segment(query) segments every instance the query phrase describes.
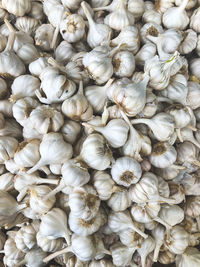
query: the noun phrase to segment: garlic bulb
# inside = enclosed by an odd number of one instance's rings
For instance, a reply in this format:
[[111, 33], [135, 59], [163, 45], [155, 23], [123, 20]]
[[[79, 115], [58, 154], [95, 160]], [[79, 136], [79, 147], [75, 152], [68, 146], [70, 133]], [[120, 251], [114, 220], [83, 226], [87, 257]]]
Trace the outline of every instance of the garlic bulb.
[[195, 9], [190, 20], [190, 26], [195, 32], [199, 33], [200, 31], [200, 25], [199, 21], [200, 15], [200, 8], [196, 8], [198, 9]]
[[127, 190], [125, 187], [120, 187], [114, 186], [112, 192], [111, 190], [112, 195], [111, 196], [107, 201], [108, 206], [114, 211], [118, 212], [120, 211], [124, 211], [129, 207], [131, 206], [131, 200]]
[[100, 201], [94, 188], [90, 186], [85, 186], [83, 187], [76, 187], [69, 195], [69, 206], [73, 215], [74, 216], [80, 219], [87, 220], [85, 221], [90, 220], [94, 218], [98, 212], [100, 204]]
[[133, 220], [131, 218], [130, 214], [127, 209], [127, 211], [121, 212], [113, 212], [109, 214], [108, 219], [108, 224], [109, 226], [113, 232], [119, 232], [129, 228], [133, 230], [143, 237], [143, 238], [147, 238], [148, 236], [139, 229], [140, 228], [135, 227]]
[[157, 143], [157, 144], [153, 146], [152, 153], [149, 157], [149, 159], [152, 165], [158, 168], [166, 168], [173, 164], [176, 161], [177, 153], [174, 147], [166, 143]]
[[129, 129], [127, 123], [125, 122], [121, 119], [113, 119], [108, 122], [106, 126], [94, 126], [87, 123], [84, 123], [83, 125], [90, 128], [91, 126], [91, 129], [102, 134], [111, 146], [115, 148], [122, 147], [125, 143], [127, 139], [128, 131]]
[[15, 138], [7, 136], [0, 136], [0, 163], [2, 164], [6, 161], [13, 157], [18, 146], [18, 142]]
[[112, 192], [114, 184], [114, 183], [110, 175], [104, 171], [98, 171], [93, 175], [94, 186], [97, 192], [100, 199], [102, 200], [106, 200], [110, 199], [111, 196], [113, 192]]
[[14, 175], [9, 172], [7, 172], [1, 175], [0, 176], [0, 190], [6, 191], [9, 192], [7, 191], [12, 191], [13, 189], [13, 184], [14, 186], [13, 181], [14, 183], [13, 179]]
[[111, 174], [113, 179], [117, 184], [122, 185], [126, 187], [128, 187], [132, 184], [136, 184], [140, 178], [142, 174], [142, 171], [139, 163], [135, 160], [129, 157], [121, 157], [116, 160], [111, 169]]
[[104, 170], [109, 167], [112, 160], [112, 154], [104, 138], [104, 137], [99, 134], [90, 134], [85, 140], [83, 143], [81, 151], [81, 156], [83, 159], [87, 164], [89, 166], [97, 170]]
[[131, 264], [132, 257], [136, 249], [132, 247], [127, 247], [123, 245], [119, 242], [111, 246], [111, 253], [113, 262], [115, 266], [129, 266], [130, 262]]
[[184, 251], [185, 252], [181, 255], [177, 255], [176, 260], [176, 266], [179, 267], [185, 267], [191, 265], [195, 267], [199, 267], [198, 266], [200, 262], [200, 254], [198, 249], [197, 248], [189, 247]]
[[96, 214], [96, 216], [89, 220], [86, 220], [78, 218], [75, 216], [74, 216], [73, 212], [70, 212], [68, 221], [70, 229], [76, 234], [82, 236], [87, 236], [92, 234], [98, 231], [99, 229], [105, 222], [100, 212]]
[[141, 48], [137, 53], [135, 56], [136, 65], [137, 63], [140, 66], [144, 66], [146, 61], [151, 58], [153, 58], [156, 54], [156, 47], [153, 43], [149, 42], [149, 43], [144, 44]]
[[48, 132], [57, 132], [61, 128], [64, 123], [64, 120], [62, 114], [58, 111], [47, 105], [42, 105], [37, 107], [30, 113], [29, 118], [30, 122], [33, 128], [37, 130], [40, 134], [45, 134]]
[[120, 106], [121, 109], [129, 116], [134, 116], [140, 112], [141, 112], [145, 105], [146, 99], [146, 95], [147, 85], [149, 80], [149, 76], [145, 75], [142, 81], [138, 83], [133, 82], [125, 78], [122, 79], [117, 82], [110, 87], [110, 93], [108, 90], [108, 93], [113, 102]]
[[173, 134], [174, 130], [174, 120], [172, 116], [165, 113], [159, 113], [150, 119], [145, 119], [143, 118], [139, 119], [135, 119], [131, 121], [133, 125], [134, 124], [143, 123], [149, 126], [153, 133], [156, 139], [160, 141], [165, 141], [169, 140], [170, 136]]
[[15, 26], [18, 30], [26, 33], [31, 35], [32, 34], [33, 34], [38, 27], [40, 23], [38, 19], [32, 18], [25, 16], [23, 17], [18, 17], [16, 20]]
[[153, 238], [150, 235], [148, 238], [143, 241], [143, 243], [142, 243], [140, 248], [137, 248], [137, 252], [140, 254], [141, 258], [141, 266], [144, 267], [146, 266], [146, 258], [150, 252], [151, 253], [154, 250], [155, 246], [155, 242]]
[[76, 1], [70, 0], [61, 0], [61, 4], [62, 3], [64, 7], [71, 9], [69, 10], [74, 10], [78, 9], [79, 6], [81, 1], [79, 0], [74, 0]]
[[37, 244], [44, 252], [53, 252], [58, 250], [62, 248], [63, 244], [63, 240], [60, 238], [54, 239], [50, 239], [45, 236], [41, 235], [40, 231], [38, 231], [36, 236]]
[[29, 251], [31, 249], [36, 245], [36, 228], [35, 230], [32, 224], [27, 224], [29, 225], [25, 225], [18, 230], [15, 236], [15, 239], [16, 247], [20, 250], [25, 253]]
[[[48, 67], [44, 68], [40, 75], [41, 83], [41, 85], [40, 90], [36, 90], [36, 95], [40, 101], [41, 102], [45, 104], [58, 103], [63, 101], [73, 95], [75, 91], [75, 83], [68, 79], [67, 78], [67, 77], [62, 74], [60, 74], [59, 70], [56, 68], [51, 67]], [[47, 97], [42, 97], [41, 90], [45, 95]], [[50, 90], [53, 86], [54, 90]]]
[[40, 141], [36, 139], [34, 139], [29, 142], [24, 141], [21, 143], [19, 145], [16, 152], [15, 151], [14, 159], [15, 163], [21, 167], [31, 167], [35, 165], [40, 158], [39, 148], [40, 144]]
[[145, 10], [145, 5], [143, 0], [129, 0], [128, 3], [128, 10], [133, 14], [136, 19], [140, 18], [144, 12]]
[[24, 14], [29, 12], [31, 8], [31, 1], [29, 0], [25, 1], [27, 0], [13, 0], [15, 1], [7, 0], [2, 0], [2, 7], [6, 9], [9, 12], [15, 15], [16, 16], [23, 16]]
[[141, 27], [140, 32], [141, 39], [143, 43], [148, 43], [150, 42], [148, 38], [146, 37], [152, 36], [156, 37], [161, 33], [163, 32], [163, 29], [161, 25], [157, 24], [154, 22], [150, 22], [145, 24]]
[[55, 60], [59, 63], [65, 64], [75, 55], [75, 51], [73, 45], [69, 43], [66, 41], [62, 41], [57, 47], [55, 51]]
[[160, 252], [159, 257], [159, 262], [162, 264], [169, 264], [174, 262], [175, 261], [175, 257], [176, 255], [168, 250], [164, 250], [166, 251]]
[[30, 169], [29, 169], [27, 173], [32, 173], [42, 167], [48, 164], [54, 164], [63, 163], [72, 157], [72, 146], [64, 141], [62, 135], [58, 133], [49, 133], [44, 135], [42, 140], [40, 144], [39, 150], [41, 157], [39, 161], [37, 162], [35, 166]]
[[190, 68], [191, 74], [197, 77], [198, 78], [200, 78], [199, 72], [200, 64], [200, 59], [198, 58], [194, 58], [190, 63]]
[[114, 74], [119, 77], [130, 77], [133, 73], [135, 69], [135, 60], [133, 54], [129, 51], [120, 51], [115, 54], [112, 61], [114, 66]]
[[195, 82], [189, 81], [188, 84], [188, 92], [186, 102], [187, 100], [187, 105], [189, 105], [192, 109], [196, 109], [196, 108], [200, 107], [200, 105], [199, 98], [198, 98], [200, 90], [200, 86], [199, 84]]
[[91, 48], [95, 48], [95, 47], [100, 45], [107, 41], [110, 37], [111, 33], [111, 29], [106, 25], [104, 24], [96, 23], [93, 19], [85, 1], [84, 0], [81, 4], [81, 8], [82, 7], [89, 24], [89, 29], [87, 37], [87, 43], [89, 44]]
[[80, 133], [81, 129], [81, 127], [79, 123], [72, 120], [65, 120], [63, 126], [61, 128], [61, 132], [65, 141], [71, 144], [73, 144], [77, 139]]
[[[129, 229], [125, 229], [119, 232], [120, 241], [125, 245], [128, 247], [137, 247], [141, 246], [141, 245], [143, 241], [143, 237], [142, 237], [136, 232], [132, 229], [128, 228]], [[133, 223], [141, 230], [144, 231], [144, 225], [136, 222]]]
[[178, 49], [181, 54], [188, 54], [194, 50], [196, 48], [197, 44], [197, 33], [191, 29], [189, 29], [184, 32], [183, 31], [183, 36], [184, 38]]
[[61, 21], [60, 26], [60, 32], [64, 40], [65, 40], [70, 43], [73, 43], [81, 40], [83, 37], [85, 33], [85, 23], [82, 17], [83, 16], [81, 16], [77, 14], [74, 14], [67, 16], [67, 18]]
[[70, 232], [67, 226], [67, 216], [65, 212], [58, 208], [53, 208], [53, 209], [41, 217], [40, 232], [41, 235], [49, 238], [50, 239], [56, 239], [61, 237], [65, 238], [66, 241], [68, 245], [71, 243], [70, 238]]
[[90, 119], [92, 117], [93, 113], [92, 107], [89, 103], [86, 97], [84, 96], [83, 91], [83, 82], [81, 81], [79, 85], [79, 89], [76, 95], [72, 96], [72, 97], [65, 100], [62, 105], [62, 110], [63, 114], [72, 119], [75, 120], [79, 121], [80, 120], [86, 121]]
[[[14, 220], [19, 212], [26, 207], [26, 204], [18, 204], [12, 195], [11, 195], [5, 191], [1, 190], [0, 191], [0, 225], [2, 226], [6, 226], [6, 225]], [[6, 206], [5, 204], [6, 202]]]
[[161, 25], [162, 21], [162, 15], [158, 12], [156, 10], [152, 9], [153, 10], [146, 10], [143, 14], [142, 18], [145, 23], [151, 23], [149, 22], [157, 23], [155, 24]]
[[189, 19], [185, 10], [187, 3], [188, 5], [188, 0], [183, 0], [180, 6], [178, 7], [172, 7], [168, 9], [164, 12], [162, 20], [164, 26], [169, 29], [170, 28], [175, 28], [180, 30], [184, 30], [187, 26], [189, 23]]
[[47, 59], [49, 58], [43, 57], [39, 57], [39, 58], [35, 60], [29, 64], [29, 70], [32, 75], [36, 76], [40, 77], [39, 76], [42, 72], [43, 69], [48, 66], [48, 64]]
[[51, 42], [53, 37], [54, 31], [54, 27], [50, 24], [41, 24], [43, 25], [39, 26], [35, 32], [35, 37], [34, 37], [36, 45], [40, 47], [44, 50], [47, 51], [51, 50]]
[[198, 225], [198, 227], [200, 222], [199, 219], [200, 221], [199, 204], [199, 196], [192, 196], [188, 197], [186, 202], [185, 205], [185, 214], [193, 218], [196, 218]]
[[180, 255], [178, 254], [183, 254], [185, 250], [188, 246], [189, 240], [189, 236], [187, 232], [180, 226], [174, 226], [171, 231], [170, 234], [170, 239], [166, 244], [166, 246], [169, 250], [171, 252]]
[[115, 46], [124, 44], [126, 45], [125, 48], [127, 50], [133, 52], [133, 54], [136, 54], [139, 48], [140, 41], [139, 38], [139, 34], [138, 29], [134, 26], [127, 26], [123, 28], [122, 28], [118, 36], [115, 38], [111, 40], [111, 46]]

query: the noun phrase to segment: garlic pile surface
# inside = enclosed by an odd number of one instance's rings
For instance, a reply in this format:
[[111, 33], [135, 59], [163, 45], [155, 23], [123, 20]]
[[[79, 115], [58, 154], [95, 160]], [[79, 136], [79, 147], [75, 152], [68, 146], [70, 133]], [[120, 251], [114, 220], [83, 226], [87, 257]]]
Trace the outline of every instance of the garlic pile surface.
[[40, 267], [44, 266], [59, 267], [152, 267], [171, 264], [175, 267], [200, 267], [200, 85], [200, 0], [9, 0], [1, 0], [0, 5], [0, 228], [0, 261], [7, 267]]

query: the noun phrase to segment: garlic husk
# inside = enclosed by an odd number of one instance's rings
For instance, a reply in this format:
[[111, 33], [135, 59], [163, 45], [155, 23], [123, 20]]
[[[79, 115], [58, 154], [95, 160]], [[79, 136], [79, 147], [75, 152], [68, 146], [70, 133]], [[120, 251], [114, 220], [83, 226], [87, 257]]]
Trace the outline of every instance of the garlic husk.
[[108, 26], [104, 24], [96, 23], [93, 19], [89, 10], [87, 7], [86, 2], [82, 1], [81, 6], [87, 18], [89, 25], [89, 29], [87, 37], [87, 43], [91, 46], [89, 47], [94, 48], [97, 46], [101, 45], [101, 44], [109, 39], [111, 34], [111, 30]]
[[104, 170], [110, 166], [112, 159], [113, 161], [112, 153], [107, 144], [106, 141], [102, 135], [98, 134], [90, 134], [85, 140], [83, 143], [81, 151], [81, 155], [82, 159], [86, 162], [88, 166], [97, 170]]
[[111, 174], [113, 179], [117, 184], [122, 185], [126, 187], [128, 187], [132, 184], [134, 184], [138, 182], [142, 174], [142, 172], [140, 164], [135, 160], [129, 157], [121, 157], [116, 160], [111, 169]]
[[130, 122], [133, 124], [143, 123], [149, 126], [157, 140], [162, 141], [160, 142], [169, 140], [170, 136], [173, 134], [174, 130], [174, 126], [175, 126], [173, 117], [172, 116], [165, 113], [159, 113], [150, 119], [135, 119]]
[[48, 164], [56, 164], [63, 163], [69, 159], [71, 158], [73, 152], [72, 151], [72, 146], [64, 141], [62, 135], [58, 133], [49, 133], [44, 135], [42, 141], [41, 141], [39, 150], [41, 157], [39, 161], [37, 162], [35, 166], [28, 170], [28, 174], [32, 173], [42, 167]]
[[71, 243], [70, 238], [70, 232], [67, 226], [67, 216], [65, 212], [58, 208], [54, 208], [46, 214], [41, 217], [40, 231], [41, 235], [48, 237], [50, 239], [56, 239], [61, 237], [65, 238], [66, 241], [68, 245]]

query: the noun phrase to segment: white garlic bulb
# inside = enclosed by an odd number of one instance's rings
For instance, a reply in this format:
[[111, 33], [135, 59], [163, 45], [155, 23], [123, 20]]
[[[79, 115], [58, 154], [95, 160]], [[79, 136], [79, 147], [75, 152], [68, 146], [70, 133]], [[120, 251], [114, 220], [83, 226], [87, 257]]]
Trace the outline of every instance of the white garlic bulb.
[[169, 29], [170, 28], [175, 28], [181, 30], [185, 29], [189, 23], [189, 19], [185, 10], [188, 0], [183, 0], [180, 6], [178, 7], [172, 7], [168, 9], [164, 12], [162, 20], [164, 26]]
[[99, 171], [95, 172], [95, 173], [93, 177], [94, 185], [94, 186], [97, 192], [100, 199], [103, 200], [108, 200], [111, 196], [113, 192], [112, 192], [114, 184], [114, 183], [110, 175], [104, 171]]
[[166, 143], [158, 143], [152, 147], [152, 153], [149, 157], [149, 159], [152, 165], [158, 168], [166, 168], [173, 164], [176, 160], [177, 154], [176, 149], [172, 146]]
[[73, 43], [81, 40], [83, 37], [85, 33], [85, 23], [82, 17], [83, 16], [81, 16], [77, 14], [73, 14], [68, 16], [67, 17], [67, 18], [63, 20], [61, 20], [60, 27], [60, 32], [64, 40], [65, 40], [70, 43]]
[[54, 27], [50, 24], [41, 24], [43, 25], [39, 26], [35, 32], [35, 37], [34, 37], [36, 45], [40, 47], [44, 50], [46, 51], [50, 51], [51, 49], [51, 42], [53, 37], [54, 31]]
[[81, 156], [86, 163], [91, 167], [97, 170], [104, 170], [109, 167], [113, 158], [112, 157], [112, 153], [107, 144], [106, 141], [102, 135], [98, 134], [90, 134], [85, 140], [83, 143], [81, 151]]
[[69, 43], [66, 41], [62, 41], [57, 47], [55, 51], [55, 60], [59, 63], [65, 64], [75, 55], [75, 51], [73, 45]]
[[76, 187], [69, 195], [69, 206], [73, 215], [74, 216], [81, 219], [86, 220], [90, 220], [94, 218], [98, 212], [100, 204], [100, 200], [98, 197], [97, 193], [93, 187], [88, 185], [87, 185], [83, 187]]
[[47, 105], [42, 105], [37, 107], [30, 113], [29, 118], [30, 122], [33, 128], [37, 130], [40, 134], [45, 134], [48, 132], [58, 132], [64, 123], [64, 119], [61, 113], [53, 108]]
[[112, 61], [114, 66], [114, 74], [119, 77], [130, 77], [133, 73], [135, 69], [135, 60], [133, 54], [129, 51], [120, 51], [115, 54]]
[[65, 212], [58, 208], [54, 208], [46, 214], [41, 217], [40, 232], [40, 234], [51, 239], [56, 239], [61, 237], [65, 238], [66, 241], [68, 245], [71, 243], [70, 238], [70, 232], [67, 225], [67, 216]]
[[195, 9], [190, 20], [190, 26], [195, 32], [199, 33], [200, 31], [200, 25], [199, 21], [200, 15], [200, 8], [196, 8], [198, 9]]
[[6, 161], [13, 157], [18, 146], [18, 142], [15, 138], [7, 136], [0, 136], [0, 163], [2, 164]]
[[49, 133], [44, 135], [42, 140], [40, 144], [39, 150], [41, 157], [39, 161], [37, 162], [35, 166], [30, 169], [29, 169], [27, 173], [32, 173], [42, 167], [48, 164], [56, 164], [63, 163], [72, 157], [72, 146], [64, 141], [62, 135], [58, 133]]
[[128, 3], [128, 10], [133, 14], [136, 19], [140, 18], [143, 14], [145, 10], [145, 5], [143, 0], [129, 0]]
[[111, 196], [107, 201], [108, 206], [114, 211], [118, 212], [120, 211], [124, 211], [129, 207], [131, 206], [131, 201], [130, 197], [126, 188], [122, 187], [120, 187], [114, 186], [112, 192], [111, 190], [112, 195]]
[[197, 248], [189, 247], [184, 251], [185, 252], [181, 255], [177, 255], [176, 260], [176, 266], [179, 267], [185, 267], [191, 265], [195, 267], [199, 267], [198, 266], [200, 263], [200, 254], [198, 249]]
[[165, 141], [169, 140], [170, 136], [173, 134], [174, 130], [174, 120], [172, 116], [165, 113], [159, 113], [150, 119], [145, 119], [143, 118], [139, 119], [135, 119], [131, 121], [133, 125], [134, 124], [143, 123], [149, 126], [157, 140], [161, 141]]
[[120, 157], [122, 158], [118, 158], [114, 164], [111, 169], [111, 174], [113, 179], [117, 184], [122, 185], [126, 187], [128, 187], [132, 184], [133, 184], [137, 183], [140, 178], [142, 174], [142, 171], [139, 163], [135, 160], [129, 157]]
[[123, 245], [119, 242], [118, 242], [111, 246], [110, 251], [111, 249], [112, 260], [115, 266], [129, 266], [130, 262], [131, 264], [132, 257], [136, 249], [137, 248], [131, 247], [127, 247]]
[[32, 75], [37, 76], [39, 77], [42, 72], [42, 70], [48, 66], [48, 61], [47, 63], [48, 58], [46, 57], [39, 57], [39, 58], [35, 60], [29, 64], [29, 70]]
[[197, 34], [194, 30], [190, 29], [187, 30], [183, 32], [183, 36], [184, 38], [179, 47], [178, 51], [182, 54], [188, 54], [194, 50], [196, 48], [197, 44]]
[[92, 116], [93, 115], [93, 111], [92, 107], [89, 103], [86, 97], [84, 96], [83, 91], [83, 82], [81, 81], [79, 85], [79, 89], [77, 93], [78, 94], [76, 94], [70, 98], [66, 99], [62, 104], [62, 113], [71, 119], [79, 121], [81, 120], [85, 121], [89, 120]]
[[15, 15], [16, 16], [22, 16], [26, 13], [28, 13], [31, 9], [31, 1], [29, 0], [25, 1], [27, 0], [13, 0], [15, 1], [9, 0], [3, 0], [2, 3], [3, 8], [4, 8], [9, 12]]
[[23, 252], [27, 252], [31, 249], [36, 245], [36, 229], [31, 225], [33, 224], [29, 224], [21, 227], [17, 232], [15, 236], [15, 239], [16, 247]]
[[135, 56], [135, 60], [137, 65], [142, 66], [144, 66], [146, 61], [147, 60], [154, 57], [156, 54], [156, 47], [153, 43], [149, 42], [145, 44], [140, 48], [140, 49]]
[[62, 248], [63, 244], [63, 242], [62, 238], [52, 239], [50, 239], [45, 236], [41, 235], [40, 231], [38, 231], [36, 236], [37, 244], [43, 251], [48, 252], [53, 252], [58, 250]]
[[65, 141], [71, 144], [73, 144], [77, 139], [80, 133], [81, 129], [81, 127], [79, 123], [72, 120], [65, 120], [63, 126], [61, 128], [61, 132]]
[[197, 77], [198, 78], [200, 78], [199, 72], [200, 64], [200, 59], [198, 58], [194, 58], [190, 63], [190, 68], [191, 74]]
[[140, 248], [137, 248], [137, 252], [140, 254], [141, 258], [141, 266], [144, 267], [146, 266], [146, 259], [149, 253], [150, 253], [154, 250], [155, 246], [155, 241], [150, 235], [148, 238], [143, 241], [143, 243], [142, 243]]
[[26, 16], [22, 17], [18, 17], [16, 20], [15, 26], [18, 30], [26, 33], [31, 35], [32, 34], [35, 32], [38, 27], [40, 23], [38, 19], [33, 18]]

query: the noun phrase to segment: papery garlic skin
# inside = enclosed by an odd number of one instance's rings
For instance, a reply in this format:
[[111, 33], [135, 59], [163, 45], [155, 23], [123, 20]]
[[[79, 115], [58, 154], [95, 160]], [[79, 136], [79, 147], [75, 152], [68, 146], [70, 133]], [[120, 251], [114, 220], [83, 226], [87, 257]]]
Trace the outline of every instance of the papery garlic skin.
[[112, 167], [111, 172], [112, 177], [115, 182], [120, 185], [122, 185], [126, 187], [128, 187], [132, 184], [133, 184], [137, 183], [140, 178], [142, 174], [141, 168], [138, 162], [135, 160], [129, 157], [121, 157], [123, 158], [118, 158]]

